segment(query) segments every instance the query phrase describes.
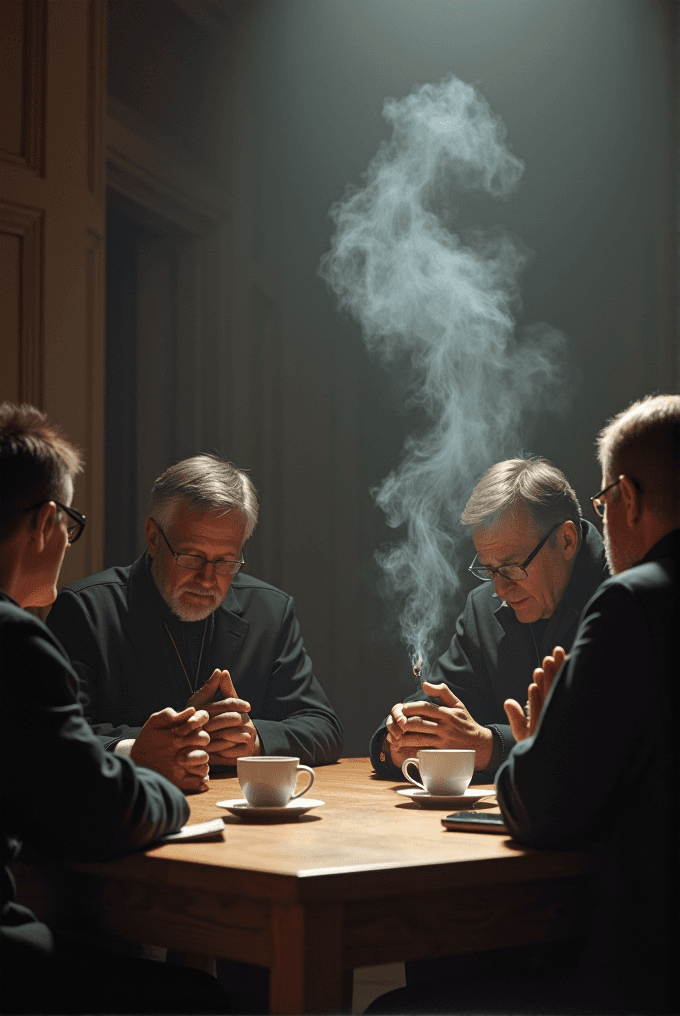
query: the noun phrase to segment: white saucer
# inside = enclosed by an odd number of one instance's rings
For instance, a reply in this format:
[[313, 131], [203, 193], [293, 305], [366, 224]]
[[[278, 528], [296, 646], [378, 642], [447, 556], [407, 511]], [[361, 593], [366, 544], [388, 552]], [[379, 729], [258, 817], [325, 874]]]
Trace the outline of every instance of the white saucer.
[[224, 808], [243, 821], [252, 823], [263, 822], [287, 822], [295, 820], [308, 811], [326, 803], [321, 800], [303, 797], [289, 801], [284, 807], [251, 807], [245, 799], [224, 800], [216, 803], [217, 807]]
[[493, 796], [495, 792], [488, 789], [469, 787], [463, 795], [432, 795], [424, 789], [413, 787], [396, 790], [398, 794], [416, 801], [422, 807], [437, 808], [471, 804], [479, 801], [484, 798]]

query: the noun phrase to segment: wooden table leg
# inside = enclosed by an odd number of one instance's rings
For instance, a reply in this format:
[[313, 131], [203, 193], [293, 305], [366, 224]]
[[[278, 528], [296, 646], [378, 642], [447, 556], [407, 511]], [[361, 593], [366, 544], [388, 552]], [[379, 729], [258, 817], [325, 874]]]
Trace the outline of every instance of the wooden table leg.
[[311, 904], [306, 906], [296, 905], [273, 905], [272, 912], [273, 961], [270, 977], [270, 1001], [272, 1016], [297, 1016], [305, 1014], [340, 1013], [343, 1005], [342, 926], [342, 904]]

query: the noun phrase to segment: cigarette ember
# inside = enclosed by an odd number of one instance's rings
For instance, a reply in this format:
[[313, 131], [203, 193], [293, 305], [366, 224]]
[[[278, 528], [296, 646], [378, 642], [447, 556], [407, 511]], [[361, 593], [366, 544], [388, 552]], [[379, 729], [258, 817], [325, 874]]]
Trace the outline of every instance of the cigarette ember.
[[415, 678], [420, 682], [421, 676], [422, 664], [423, 660], [421, 655], [419, 655], [418, 659], [413, 667], [413, 673]]

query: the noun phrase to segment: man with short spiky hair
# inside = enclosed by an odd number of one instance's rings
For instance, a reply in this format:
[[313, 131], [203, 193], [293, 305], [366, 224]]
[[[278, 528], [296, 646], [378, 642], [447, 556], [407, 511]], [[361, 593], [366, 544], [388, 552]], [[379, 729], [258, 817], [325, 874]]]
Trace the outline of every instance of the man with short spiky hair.
[[[191, 706], [209, 711], [210, 766], [234, 766], [239, 757], [262, 754], [299, 756], [304, 764], [318, 765], [335, 761], [341, 752], [342, 728], [314, 674], [301, 635], [291, 596], [241, 571], [243, 547], [258, 522], [258, 501], [249, 475], [215, 455], [203, 454], [176, 463], [155, 480], [146, 527], [147, 551], [129, 567], [115, 567], [63, 588], [46, 622], [69, 654], [90, 702], [85, 712], [106, 747], [122, 755], [134, 752], [137, 735], [149, 714], [167, 705], [179, 710]], [[154, 768], [153, 754], [144, 763]]]
[[[0, 928], [3, 1013], [224, 1012], [229, 1002], [212, 977], [200, 972], [107, 953], [60, 936], [15, 900], [16, 888], [9, 866], [18, 856], [23, 843], [50, 858], [75, 861], [102, 861], [132, 853], [179, 829], [189, 816], [189, 807], [181, 791], [162, 775], [105, 752], [86, 722], [77, 693], [78, 680], [61, 646], [41, 621], [24, 608], [49, 606], [54, 600], [59, 572], [65, 555], [84, 530], [86, 517], [71, 506], [75, 478], [83, 470], [79, 451], [35, 406], [4, 403], [0, 405], [0, 678], [3, 723], [0, 750], [2, 835], [2, 908]], [[208, 758], [200, 746], [210, 740], [200, 732], [209, 715], [190, 707], [180, 717], [170, 709], [151, 717], [138, 738], [141, 751], [150, 739], [159, 747], [159, 768], [179, 783], [187, 760], [176, 756], [194, 745], [206, 771]]]
[[491, 781], [500, 764], [507, 758], [515, 741], [504, 711], [505, 699], [517, 699], [526, 692], [527, 676], [556, 645], [570, 649], [582, 608], [600, 583], [608, 576], [602, 541], [594, 526], [582, 519], [578, 499], [564, 474], [545, 459], [520, 457], [495, 464], [479, 480], [460, 519], [470, 529], [477, 554], [469, 570], [484, 583], [469, 595], [448, 651], [437, 661], [420, 691], [397, 704], [371, 740], [371, 757], [377, 773], [394, 778], [400, 776], [400, 765], [421, 748], [475, 749], [478, 778]]

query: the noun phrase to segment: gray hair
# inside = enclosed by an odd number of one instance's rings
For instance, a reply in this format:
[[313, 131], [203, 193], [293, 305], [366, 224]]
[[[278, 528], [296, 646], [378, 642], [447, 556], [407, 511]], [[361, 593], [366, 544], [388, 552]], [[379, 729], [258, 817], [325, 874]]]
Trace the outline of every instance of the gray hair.
[[[623, 474], [638, 482], [653, 515], [674, 524], [680, 516], [680, 395], [666, 395], [648, 396], [634, 402], [625, 410], [615, 416], [601, 431], [597, 439], [597, 454], [605, 477], [610, 483]], [[611, 496], [618, 498], [619, 490], [615, 488]]]
[[580, 542], [581, 534], [581, 508], [575, 493], [564, 474], [547, 460], [536, 458], [516, 458], [497, 463], [488, 469], [476, 485], [461, 517], [461, 522], [474, 530], [485, 527], [504, 513], [519, 507], [526, 507], [532, 516], [538, 534], [545, 533], [558, 524], [568, 521], [574, 522]]
[[216, 455], [209, 453], [202, 454], [180, 461], [159, 476], [153, 486], [148, 514], [161, 526], [167, 526], [178, 507], [185, 506], [197, 513], [220, 511], [224, 514], [235, 511], [243, 516], [246, 526], [245, 540], [250, 537], [257, 523], [259, 507], [255, 488], [249, 476], [243, 471]]

